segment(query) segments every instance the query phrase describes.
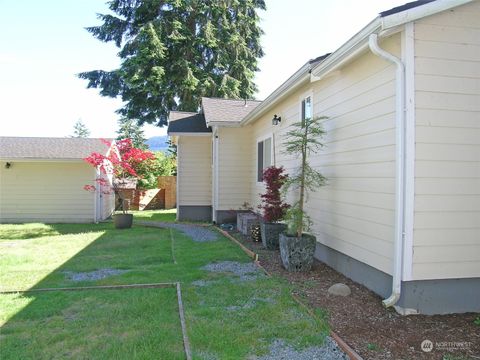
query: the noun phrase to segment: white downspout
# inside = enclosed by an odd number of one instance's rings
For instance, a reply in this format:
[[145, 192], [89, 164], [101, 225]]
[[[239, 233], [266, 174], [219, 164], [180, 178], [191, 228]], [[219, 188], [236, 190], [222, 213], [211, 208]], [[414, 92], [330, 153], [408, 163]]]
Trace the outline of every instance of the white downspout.
[[369, 47], [374, 54], [396, 65], [396, 113], [395, 117], [396, 129], [396, 168], [395, 191], [395, 232], [394, 243], [393, 264], [392, 293], [389, 298], [383, 300], [383, 305], [386, 307], [394, 306], [400, 298], [401, 292], [403, 251], [405, 216], [405, 123], [405, 67], [402, 61], [379, 47], [377, 34], [371, 34], [369, 37]]
[[217, 218], [218, 196], [218, 186], [219, 188], [218, 179], [218, 173], [219, 169], [218, 158], [219, 147], [218, 132], [218, 127], [214, 127], [212, 132], [213, 138], [213, 151], [212, 155], [213, 157], [212, 161], [213, 165], [212, 177], [212, 219], [213, 223], [217, 223]]

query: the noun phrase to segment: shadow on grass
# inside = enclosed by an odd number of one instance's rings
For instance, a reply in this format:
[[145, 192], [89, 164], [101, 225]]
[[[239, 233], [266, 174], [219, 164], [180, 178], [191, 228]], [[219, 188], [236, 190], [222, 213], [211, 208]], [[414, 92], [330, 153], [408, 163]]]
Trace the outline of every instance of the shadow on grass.
[[[147, 358], [152, 354], [159, 354], [159, 358], [184, 359], [184, 353], [175, 292], [173, 288], [143, 289], [36, 292], [20, 294], [0, 295], [0, 323], [5, 322], [1, 327], [0, 351], [2, 359], [99, 358], [130, 359], [136, 357]], [[136, 227], [126, 230], [115, 230], [110, 223], [92, 225], [80, 224], [32, 224], [21, 226], [2, 226], [2, 239], [22, 241], [0, 254], [2, 287], [6, 285], [12, 288], [17, 284], [32, 288], [62, 287], [126, 283], [133, 283], [142, 278], [153, 281], [161, 266], [173, 266], [169, 233], [165, 230]], [[121, 275], [103, 277], [98, 270], [113, 269], [126, 271]], [[73, 281], [69, 274], [94, 274], [94, 278], [82, 281]]]
[[[182, 336], [179, 320], [175, 289], [140, 289], [36, 292], [0, 295], [0, 316], [1, 332], [0, 351], [3, 360], [9, 359], [85, 358], [114, 359], [149, 358], [178, 359], [184, 359]], [[52, 225], [36, 224], [9, 226], [1, 225], [6, 252], [0, 253], [0, 282], [4, 290], [146, 283], [183, 281], [188, 282], [204, 277], [206, 273], [198, 268], [218, 258], [228, 258], [241, 261], [245, 257], [232, 245], [225, 241], [217, 241], [209, 243], [196, 243], [181, 233], [175, 232], [177, 240], [173, 249], [169, 229], [149, 228], [138, 226], [124, 230], [116, 230], [111, 223], [97, 224], [56, 224]], [[73, 281], [69, 274], [91, 274], [105, 269], [124, 270], [118, 275], [81, 281]], [[178, 251], [176, 257], [178, 264], [173, 262], [172, 251]]]

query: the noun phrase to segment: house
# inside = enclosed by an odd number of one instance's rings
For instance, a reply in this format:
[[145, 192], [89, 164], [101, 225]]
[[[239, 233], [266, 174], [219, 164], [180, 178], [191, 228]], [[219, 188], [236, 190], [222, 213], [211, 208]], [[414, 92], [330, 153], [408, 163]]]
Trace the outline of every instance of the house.
[[83, 159], [93, 152], [107, 154], [110, 148], [99, 139], [84, 138], [0, 137], [0, 223], [46, 222], [51, 223], [82, 223], [102, 221], [112, 214], [114, 207], [114, 196], [105, 194], [101, 191], [89, 192], [83, 189], [84, 185], [95, 185], [95, 178], [102, 175]]
[[401, 314], [423, 313], [428, 314], [480, 311], [480, 0], [431, 0], [413, 2], [383, 12], [333, 53], [306, 63], [262, 102], [203, 98], [200, 114], [170, 112], [169, 133], [178, 143], [178, 219], [202, 219], [222, 223], [246, 202], [256, 207], [264, 189], [260, 175], [263, 169], [271, 164], [285, 167], [290, 173], [299, 160], [281, 152], [284, 134], [292, 123], [311, 116], [328, 116], [323, 122], [325, 148], [312, 158], [312, 165], [328, 178], [328, 185], [311, 194], [305, 207], [314, 224], [312, 231], [318, 238], [316, 257], [330, 266], [383, 297], [385, 306], [393, 306]]

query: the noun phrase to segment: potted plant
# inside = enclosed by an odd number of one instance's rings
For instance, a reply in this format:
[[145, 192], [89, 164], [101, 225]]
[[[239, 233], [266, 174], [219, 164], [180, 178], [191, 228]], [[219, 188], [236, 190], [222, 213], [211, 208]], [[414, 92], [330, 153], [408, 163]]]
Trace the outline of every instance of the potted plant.
[[296, 172], [287, 179], [282, 189], [284, 193], [290, 192], [298, 194], [298, 199], [288, 210], [286, 215], [287, 231], [280, 234], [279, 242], [282, 262], [285, 268], [290, 271], [307, 271], [311, 268], [316, 245], [316, 237], [307, 233], [310, 229], [312, 223], [310, 217], [306, 213], [304, 207], [309, 192], [317, 189], [326, 184], [326, 178], [309, 164], [308, 159], [309, 155], [317, 152], [323, 145], [320, 140], [324, 134], [320, 121], [327, 117], [317, 117], [315, 118], [308, 118], [292, 125], [293, 129], [287, 132], [286, 136], [285, 147], [285, 153], [300, 158], [300, 164]]
[[262, 211], [262, 220], [260, 224], [260, 232], [263, 246], [267, 249], [273, 250], [279, 247], [279, 234], [287, 229], [287, 225], [280, 222], [284, 217], [289, 205], [282, 201], [280, 190], [288, 177], [285, 172], [283, 167], [278, 167], [272, 166], [265, 169], [262, 177], [266, 190], [264, 194], [261, 194], [262, 203], [258, 206]]
[[124, 139], [113, 142], [101, 139], [110, 148], [106, 156], [95, 152], [83, 160], [99, 170], [98, 175], [95, 180], [96, 185], [85, 185], [84, 189], [91, 192], [100, 191], [104, 194], [114, 194], [118, 200], [115, 207], [115, 211], [122, 211], [114, 215], [114, 219], [115, 227], [123, 229], [132, 227], [133, 215], [128, 213], [129, 207], [129, 202], [122, 195], [120, 191], [121, 184], [128, 182], [137, 182], [140, 177], [137, 171], [142, 164], [144, 170], [145, 164], [151, 163], [154, 159], [154, 153], [133, 147], [131, 139]]

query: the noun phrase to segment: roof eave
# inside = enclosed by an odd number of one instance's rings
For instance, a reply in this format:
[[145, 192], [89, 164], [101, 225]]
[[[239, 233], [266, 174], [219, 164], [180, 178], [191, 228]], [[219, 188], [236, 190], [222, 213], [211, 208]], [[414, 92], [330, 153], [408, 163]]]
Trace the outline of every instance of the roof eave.
[[241, 121], [210, 121], [212, 122], [207, 122], [207, 127], [230, 127], [234, 128], [241, 127]]
[[310, 80], [310, 65], [308, 62], [281, 85], [250, 113], [238, 123], [241, 126], [246, 125], [256, 118], [262, 115], [270, 109], [276, 104], [283, 99], [289, 95], [293, 92], [297, 90], [297, 88]]
[[212, 134], [212, 132], [167, 132], [167, 135], [172, 137], [177, 136], [175, 137], [184, 136], [211, 136]]
[[397, 29], [405, 24], [433, 14], [447, 10], [474, 1], [472, 0], [439, 0], [383, 17], [379, 16], [372, 21], [343, 45], [323, 61], [312, 69], [312, 81], [316, 81], [321, 79], [330, 73], [340, 68], [346, 63], [368, 49], [368, 39], [371, 34], [376, 33], [380, 36], [387, 36], [392, 34]]

